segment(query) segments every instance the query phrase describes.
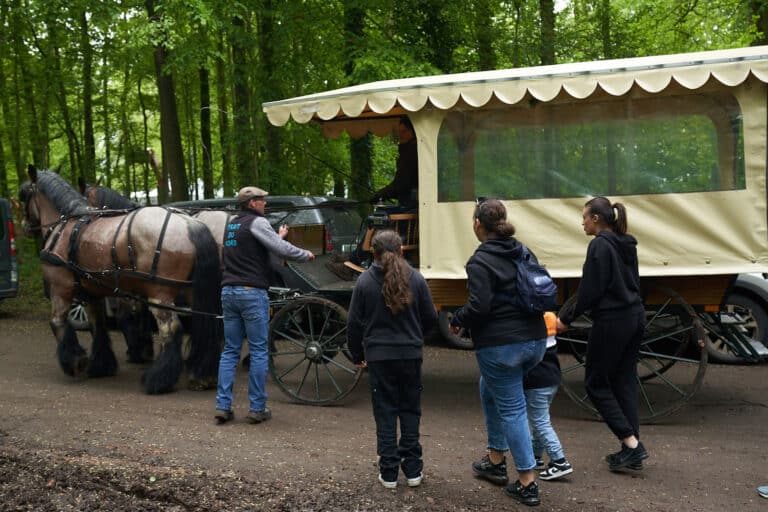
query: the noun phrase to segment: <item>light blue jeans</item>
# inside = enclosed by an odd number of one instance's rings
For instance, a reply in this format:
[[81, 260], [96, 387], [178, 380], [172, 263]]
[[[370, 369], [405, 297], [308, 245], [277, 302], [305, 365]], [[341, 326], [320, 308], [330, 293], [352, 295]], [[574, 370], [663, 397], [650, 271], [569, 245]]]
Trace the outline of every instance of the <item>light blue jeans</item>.
[[518, 472], [531, 471], [536, 467], [526, 410], [526, 402], [523, 387], [523, 375], [541, 361], [546, 349], [546, 339], [541, 339], [480, 348], [475, 352], [480, 371], [480, 396], [485, 419], [488, 437], [488, 448], [501, 452], [510, 450]]
[[552, 460], [558, 460], [565, 457], [560, 441], [551, 424], [550, 413], [550, 406], [557, 392], [559, 386], [554, 386], [531, 389], [526, 389], [525, 394], [527, 405], [527, 413], [532, 436], [533, 455], [540, 458], [545, 450]]
[[248, 395], [250, 411], [260, 411], [265, 408], [267, 399], [266, 388], [266, 379], [268, 372], [268, 348], [269, 300], [267, 290], [240, 286], [224, 286], [221, 293], [225, 342], [219, 365], [216, 408], [223, 410], [232, 410], [233, 390], [235, 376], [241, 353], [243, 338], [247, 336], [250, 359]]

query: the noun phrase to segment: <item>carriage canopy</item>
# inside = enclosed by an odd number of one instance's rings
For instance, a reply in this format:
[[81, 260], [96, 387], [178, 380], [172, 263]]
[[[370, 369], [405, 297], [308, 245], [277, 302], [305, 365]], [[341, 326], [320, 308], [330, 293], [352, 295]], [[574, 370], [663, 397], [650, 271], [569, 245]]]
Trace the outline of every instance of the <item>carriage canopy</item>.
[[497, 197], [505, 201], [518, 238], [531, 247], [555, 277], [579, 277], [588, 240], [581, 228], [581, 209], [588, 196], [606, 195], [625, 204], [629, 212], [629, 231], [639, 239], [640, 274], [647, 276], [693, 276], [768, 271], [768, 231], [766, 205], [766, 108], [768, 75], [768, 46], [739, 49], [414, 78], [371, 83], [263, 104], [269, 122], [280, 127], [292, 119], [298, 123], [319, 122], [328, 138], [346, 132], [351, 136], [392, 134], [400, 115], [409, 115], [417, 132], [419, 163], [420, 271], [431, 279], [464, 279], [464, 263], [477, 245], [469, 225], [476, 197]]

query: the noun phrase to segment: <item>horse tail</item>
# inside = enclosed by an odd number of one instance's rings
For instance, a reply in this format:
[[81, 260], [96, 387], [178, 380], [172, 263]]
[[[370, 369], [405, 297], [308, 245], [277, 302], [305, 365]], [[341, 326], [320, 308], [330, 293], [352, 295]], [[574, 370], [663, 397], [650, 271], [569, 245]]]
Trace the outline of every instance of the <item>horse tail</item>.
[[196, 249], [195, 263], [191, 278], [193, 285], [193, 299], [192, 310], [206, 314], [194, 314], [190, 320], [190, 354], [186, 364], [198, 386], [209, 387], [209, 383], [214, 383], [217, 375], [220, 350], [220, 342], [223, 338], [223, 325], [221, 320], [214, 315], [221, 315], [221, 273], [218, 246], [207, 226], [200, 221], [189, 221], [188, 226], [188, 234]]

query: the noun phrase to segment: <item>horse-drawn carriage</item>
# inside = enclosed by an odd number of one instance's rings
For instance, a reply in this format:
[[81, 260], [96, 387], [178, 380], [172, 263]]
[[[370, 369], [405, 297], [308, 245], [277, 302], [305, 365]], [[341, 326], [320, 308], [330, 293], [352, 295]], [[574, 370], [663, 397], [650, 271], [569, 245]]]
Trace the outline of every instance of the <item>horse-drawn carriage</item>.
[[[639, 257], [648, 327], [638, 362], [643, 420], [653, 419], [672, 412], [689, 400], [701, 385], [707, 362], [707, 344], [717, 343], [746, 358], [760, 361], [767, 354], [764, 346], [745, 335], [744, 319], [723, 304], [737, 274], [768, 271], [768, 219], [766, 207], [766, 126], [768, 90], [768, 47], [753, 48], [415, 78], [371, 83], [264, 104], [263, 109], [272, 124], [316, 122], [328, 137], [393, 134], [400, 116], [409, 116], [417, 134], [419, 167], [418, 214], [418, 268], [427, 279], [444, 326], [451, 310], [464, 302], [466, 295], [464, 264], [477, 245], [469, 225], [477, 196], [503, 198], [519, 238], [535, 252], [558, 282], [561, 304], [567, 303], [577, 290], [587, 243], [579, 224], [581, 208], [589, 195], [606, 195], [627, 205], [631, 233], [639, 239]], [[280, 310], [270, 331], [274, 375], [284, 380], [296, 373], [288, 387], [299, 391], [312, 384], [313, 394], [303, 399], [320, 403], [342, 397], [346, 391], [330, 371], [338, 366], [351, 375], [353, 369], [343, 357], [343, 310], [335, 303], [306, 301]], [[582, 386], [589, 316], [583, 316], [560, 338], [565, 389], [579, 404], [590, 407]], [[290, 355], [294, 360], [285, 367], [277, 361]]]

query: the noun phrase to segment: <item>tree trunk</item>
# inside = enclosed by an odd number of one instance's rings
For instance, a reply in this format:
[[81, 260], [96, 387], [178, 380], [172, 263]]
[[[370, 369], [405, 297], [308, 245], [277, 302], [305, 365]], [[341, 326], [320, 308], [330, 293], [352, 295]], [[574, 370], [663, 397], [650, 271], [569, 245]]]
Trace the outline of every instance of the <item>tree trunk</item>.
[[539, 5], [541, 25], [541, 46], [540, 55], [541, 65], [550, 65], [555, 64], [555, 23], [554, 0], [539, 0]]
[[768, 5], [765, 0], [750, 0], [750, 9], [753, 16], [756, 21], [757, 30], [760, 32], [760, 36], [752, 43], [752, 46], [763, 45], [768, 44]]
[[[540, 60], [542, 65], [550, 65], [555, 64], [555, 34], [554, 30], [555, 24], [554, 0], [540, 0], [541, 42]], [[554, 175], [557, 163], [557, 155], [555, 151], [557, 147], [557, 136], [553, 128], [545, 128], [541, 142], [544, 146], [540, 151], [544, 159], [545, 171], [543, 178], [540, 182], [544, 197], [552, 197], [555, 193], [554, 189], [556, 181]], [[544, 125], [551, 124], [547, 118]]]
[[[258, 38], [260, 62], [260, 79], [261, 98], [264, 102], [280, 99], [280, 94], [276, 87], [279, 82], [275, 77], [274, 48], [273, 44], [274, 36], [274, 6], [272, 0], [263, 0], [259, 21], [259, 29]], [[259, 118], [265, 136], [266, 158], [266, 165], [259, 166], [259, 180], [268, 191], [280, 185], [272, 178], [278, 175], [280, 168], [281, 147], [280, 132], [271, 126], [266, 116], [262, 114]]]
[[93, 94], [92, 73], [93, 51], [90, 42], [89, 26], [86, 14], [84, 10], [81, 14], [80, 25], [80, 41], [81, 53], [83, 61], [82, 74], [82, 91], [84, 131], [83, 136], [83, 146], [82, 175], [88, 183], [95, 183], [96, 179], [95, 172], [95, 142], [93, 122], [93, 113], [92, 98]]
[[[163, 178], [159, 191], [159, 199], [162, 204], [168, 197], [166, 177], [170, 178], [172, 201], [188, 200], [188, 186], [185, 169], [180, 127], [176, 103], [175, 87], [173, 78], [164, 68], [167, 55], [166, 48], [161, 44], [157, 44], [154, 49], [154, 61], [156, 78], [160, 104], [160, 116], [162, 155], [162, 172]], [[150, 21], [159, 25], [159, 20], [155, 14], [154, 7], [154, 0], [147, 0], [146, 6]]]
[[[111, 130], [109, 106], [109, 89], [108, 91], [109, 78], [108, 73], [104, 73], [102, 81], [102, 110], [104, 138], [105, 162], [104, 168], [105, 176], [105, 186], [112, 188], [111, 141], [112, 135]], [[111, 39], [106, 39], [102, 62], [102, 66], [105, 70], [107, 66], [107, 57]], [[118, 155], [123, 154], [119, 150]]]
[[202, 158], [203, 190], [204, 198], [214, 198], [214, 193], [212, 163], [211, 111], [210, 94], [209, 73], [207, 68], [201, 67], [199, 71], [200, 93], [200, 130], [202, 150]]
[[[228, 112], [229, 105], [227, 93], [227, 85], [225, 63], [222, 57], [217, 57], [216, 63], [217, 105], [219, 132], [219, 139], [222, 156], [222, 171], [223, 193], [224, 197], [229, 197], [233, 195], [234, 191], [234, 186], [232, 172], [232, 154], [230, 142]], [[219, 47], [219, 54], [224, 54], [226, 43], [220, 40]]]
[[255, 163], [253, 149], [258, 144], [253, 135], [250, 112], [250, 90], [248, 86], [249, 67], [247, 61], [247, 50], [244, 44], [247, 37], [247, 33], [244, 20], [240, 17], [233, 17], [233, 37], [231, 38], [233, 67], [233, 105], [234, 117], [233, 121], [234, 161], [237, 177], [236, 187], [240, 187], [258, 184], [258, 173]]
[[59, 107], [64, 125], [67, 141], [68, 153], [71, 170], [71, 175], [73, 182], [77, 183], [77, 179], [80, 175], [80, 166], [82, 159], [78, 137], [70, 112], [67, 99], [67, 93], [64, 85], [65, 81], [62, 76], [61, 55], [58, 38], [58, 28], [52, 23], [47, 25], [52, 48], [53, 56], [51, 63], [53, 70], [54, 81], [58, 86], [54, 94]]
[[497, 64], [497, 60], [493, 45], [495, 39], [494, 20], [494, 14], [490, 0], [479, 0], [476, 4], [476, 19], [475, 28], [476, 32], [479, 70], [491, 70], [496, 69]]
[[[12, 61], [13, 65], [13, 86], [11, 91], [14, 101], [14, 109], [12, 113], [7, 91], [5, 89], [5, 80], [4, 67], [0, 65], [0, 102], [8, 136], [10, 140], [11, 152], [17, 180], [20, 186], [27, 179], [26, 168], [21, 149], [21, 126], [19, 93], [18, 86], [19, 82], [18, 65], [19, 56], [14, 48]], [[10, 47], [15, 38], [20, 36], [18, 32], [21, 28], [19, 0], [13, 0], [9, 10], [9, 2], [0, 2], [0, 24], [5, 27], [5, 20], [8, 20], [10, 31], [0, 31], [0, 44], [4, 48]], [[8, 38], [9, 33], [14, 33], [13, 39]]]
[[137, 81], [138, 93], [138, 97], [142, 113], [143, 127], [143, 147], [148, 153], [148, 158], [144, 160], [143, 169], [143, 189], [145, 193], [145, 198], [146, 204], [151, 204], [151, 200], [149, 194], [150, 190], [149, 177], [150, 169], [154, 174], [159, 197], [160, 192], [163, 183], [165, 183], [167, 196], [167, 181], [162, 171], [156, 163], [156, 158], [153, 151], [149, 146], [149, 134], [147, 109], [143, 97], [141, 85], [141, 78]]
[[[617, 178], [617, 164], [616, 135], [615, 130], [609, 127], [606, 132], [606, 158], [607, 194], [612, 194], [616, 193], [617, 187], [616, 176]], [[610, 0], [602, 0], [598, 11], [602, 45], [603, 58], [608, 59], [613, 59], [613, 51], [611, 39], [611, 27]]]
[[[349, 197], [360, 200], [368, 200], [372, 193], [373, 155], [373, 136], [369, 133], [361, 138], [350, 140], [350, 152], [351, 180], [349, 184]], [[344, 6], [345, 50], [346, 57], [345, 70], [348, 78], [352, 73], [354, 68], [354, 55], [364, 38], [364, 26], [366, 14], [365, 10], [359, 6], [359, 2], [352, 0], [346, 0]], [[344, 188], [342, 179], [337, 173], [334, 185], [334, 194], [343, 197]]]

